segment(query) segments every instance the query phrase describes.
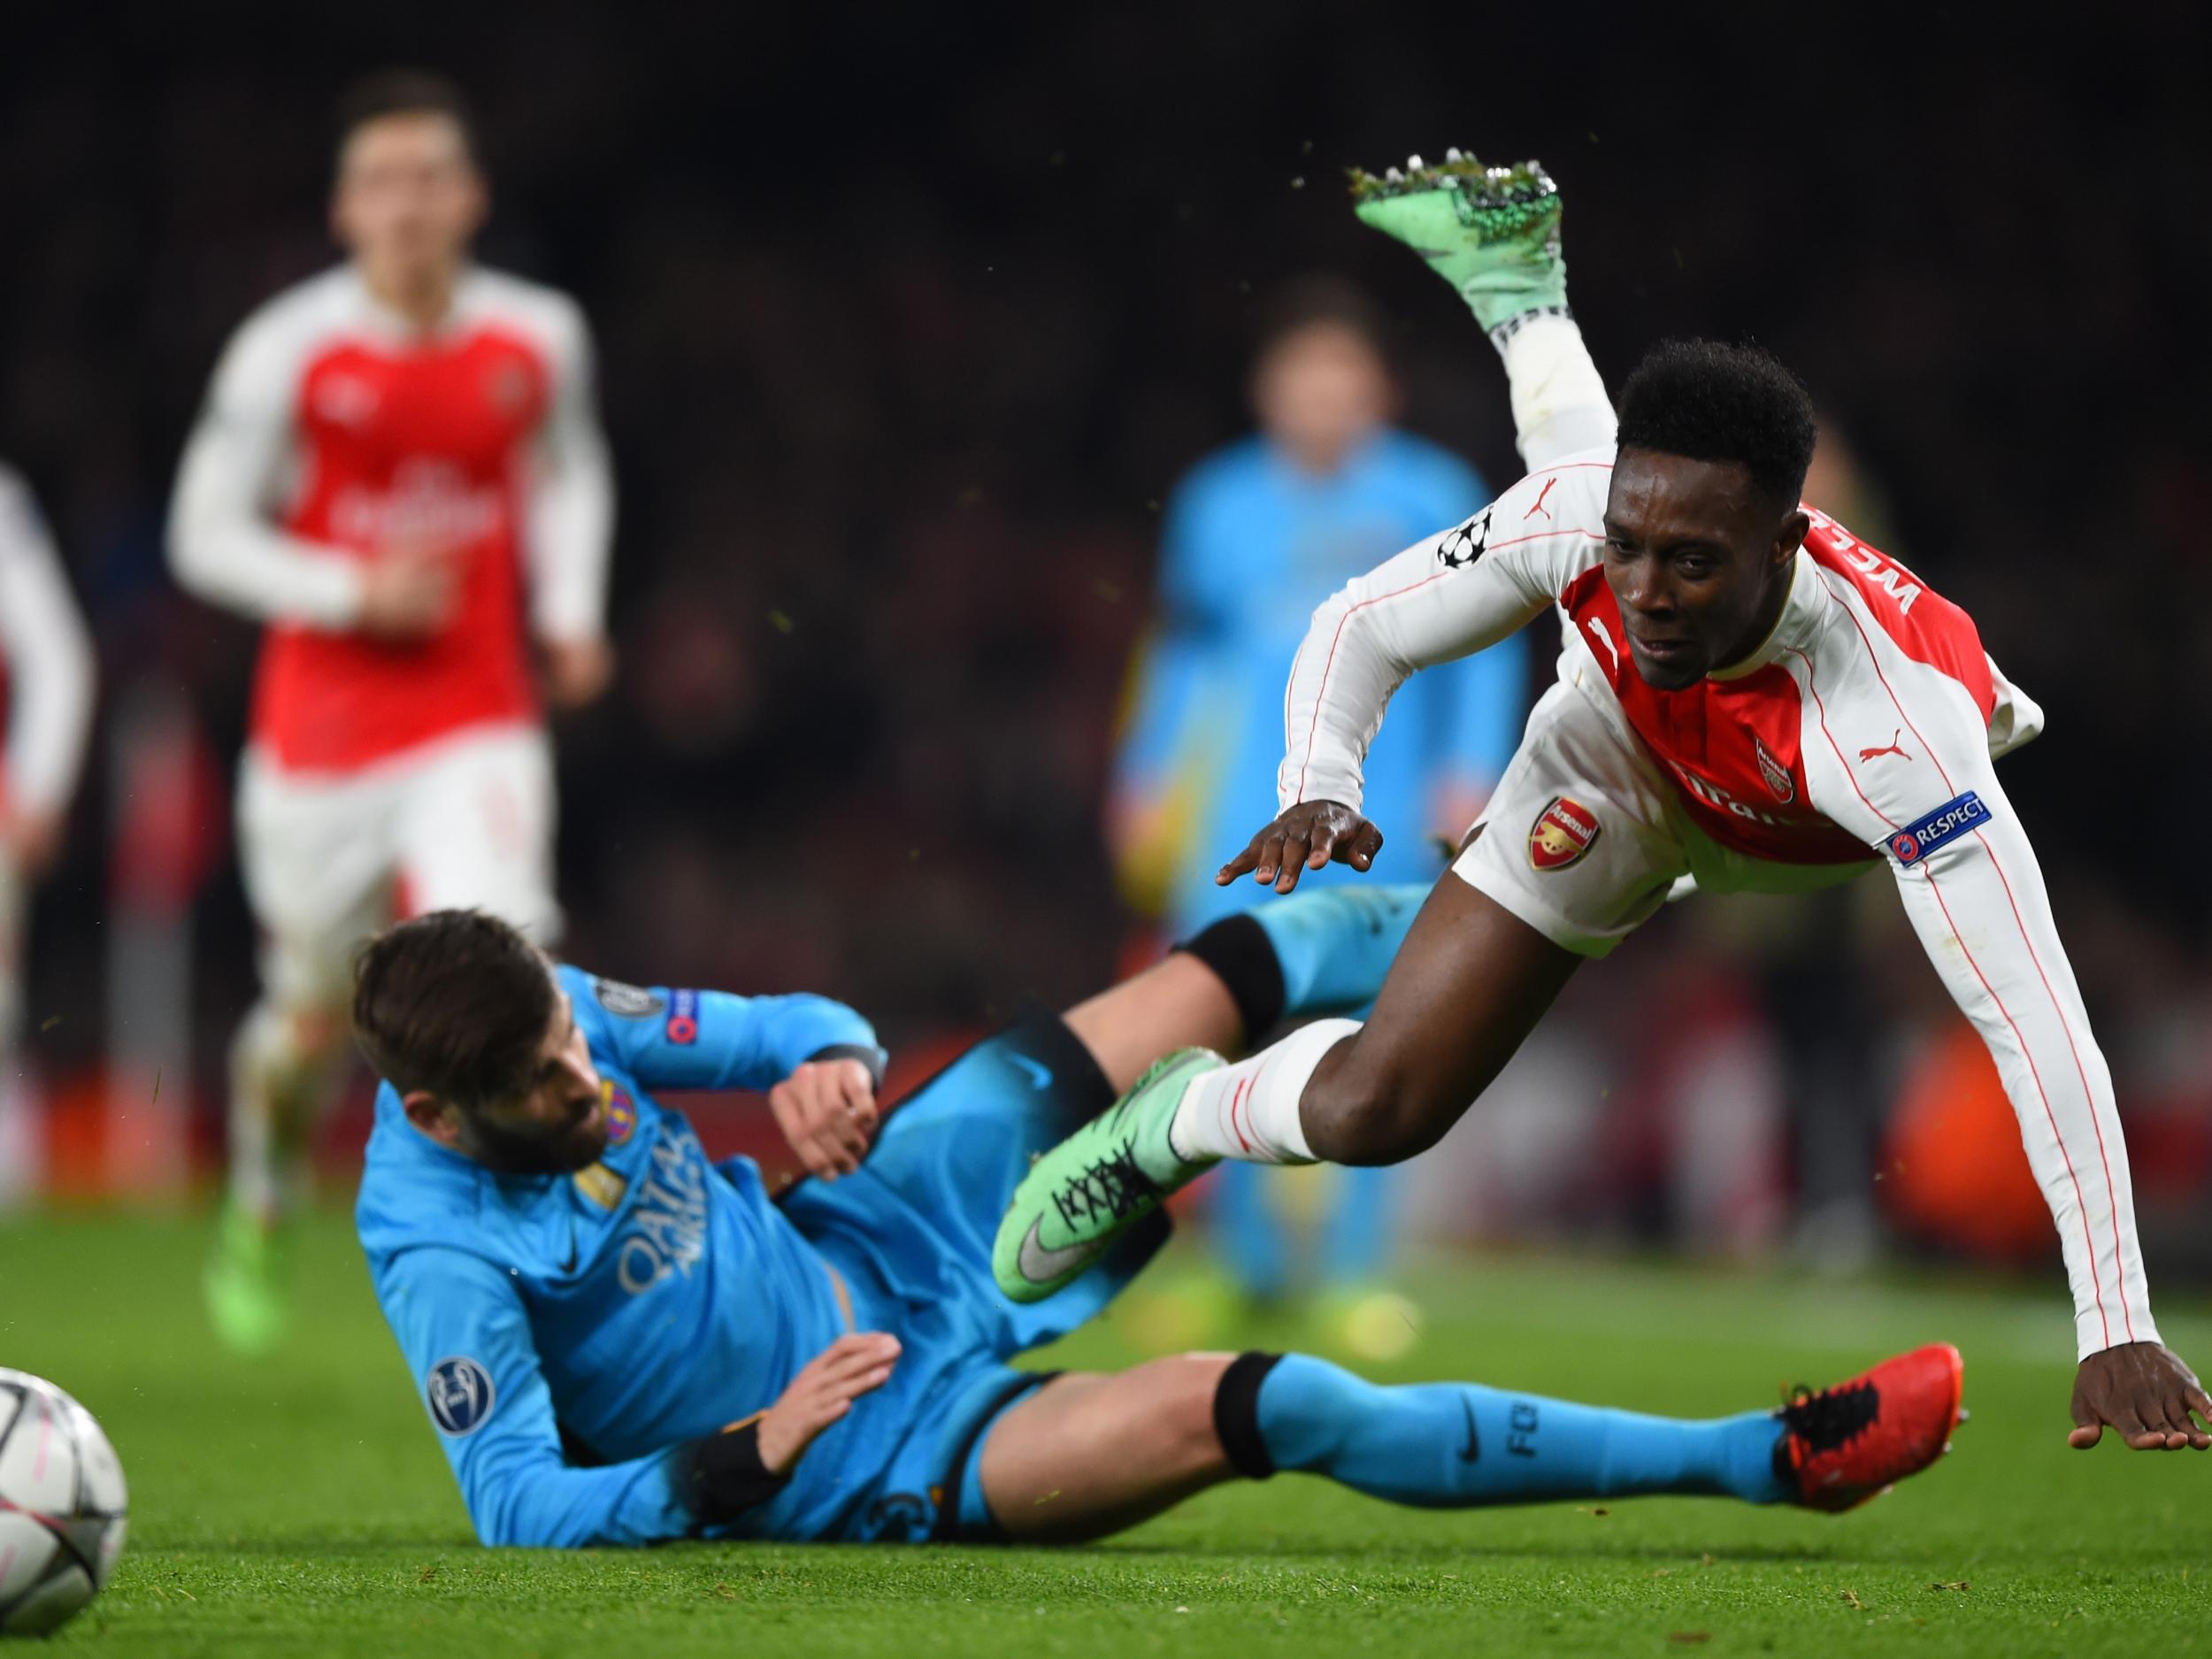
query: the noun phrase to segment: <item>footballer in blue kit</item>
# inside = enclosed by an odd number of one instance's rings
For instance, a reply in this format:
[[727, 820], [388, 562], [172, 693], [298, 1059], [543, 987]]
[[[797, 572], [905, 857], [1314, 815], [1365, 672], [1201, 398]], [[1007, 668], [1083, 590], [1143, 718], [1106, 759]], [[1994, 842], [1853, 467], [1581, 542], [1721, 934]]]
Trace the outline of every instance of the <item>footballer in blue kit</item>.
[[[1220, 1480], [1304, 1471], [1397, 1502], [1438, 1508], [1665, 1491], [1845, 1508], [1939, 1456], [1958, 1414], [1956, 1353], [1927, 1348], [1776, 1409], [1686, 1422], [1444, 1381], [1385, 1388], [1306, 1355], [1179, 1355], [1112, 1374], [1033, 1372], [1009, 1362], [1094, 1317], [1155, 1252], [1168, 1227], [1158, 1213], [1119, 1240], [1102, 1268], [1044, 1301], [1017, 1305], [995, 1288], [991, 1254], [1000, 1217], [1033, 1157], [1097, 1114], [1159, 1057], [1194, 1045], [1234, 1049], [1283, 1019], [1370, 1001], [1423, 895], [1414, 887], [1314, 892], [1212, 924], [1163, 963], [1065, 1013], [1034, 1012], [973, 1048], [887, 1116], [876, 1106], [884, 1056], [865, 1018], [830, 999], [636, 987], [554, 964], [506, 925], [474, 911], [439, 911], [388, 930], [357, 964], [355, 1034], [382, 1079], [357, 1216], [377, 1294], [483, 1542], [536, 1546], [640, 1545], [679, 1537], [1075, 1541], [1127, 1527]], [[810, 1178], [773, 1199], [749, 1158], [710, 1162], [664, 1090], [760, 1088]], [[1132, 1204], [1129, 1168], [1101, 1167], [1086, 1202]], [[1038, 1246], [1037, 1279], [1061, 1271]]]

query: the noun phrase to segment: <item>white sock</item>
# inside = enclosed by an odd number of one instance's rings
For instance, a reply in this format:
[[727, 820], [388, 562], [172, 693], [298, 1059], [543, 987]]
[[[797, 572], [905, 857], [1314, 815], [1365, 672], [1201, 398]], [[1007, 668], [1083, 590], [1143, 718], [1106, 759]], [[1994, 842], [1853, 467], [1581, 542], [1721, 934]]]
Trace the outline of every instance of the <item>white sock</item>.
[[1570, 454], [1609, 445], [1614, 439], [1617, 420], [1605, 388], [1575, 320], [1568, 315], [1542, 312], [1517, 319], [1515, 326], [1493, 336], [1508, 374], [1518, 449], [1529, 471], [1537, 471]]
[[1185, 1158], [1223, 1157], [1266, 1164], [1310, 1164], [1317, 1161], [1306, 1140], [1301, 1118], [1301, 1097], [1322, 1056], [1360, 1027], [1358, 1021], [1336, 1018], [1315, 1021], [1238, 1064], [1201, 1076], [1186, 1089], [1169, 1132], [1170, 1145]]

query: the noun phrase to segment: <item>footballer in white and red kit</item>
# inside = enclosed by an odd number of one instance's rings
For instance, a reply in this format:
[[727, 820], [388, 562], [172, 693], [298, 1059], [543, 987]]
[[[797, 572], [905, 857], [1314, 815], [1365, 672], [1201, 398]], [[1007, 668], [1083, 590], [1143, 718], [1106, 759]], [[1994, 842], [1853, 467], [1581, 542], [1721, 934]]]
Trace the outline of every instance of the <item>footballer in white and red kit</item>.
[[611, 672], [603, 617], [613, 490], [593, 402], [589, 333], [575, 303], [551, 289], [473, 265], [467, 250], [488, 204], [459, 95], [436, 77], [394, 73], [360, 88], [343, 119], [331, 221], [349, 260], [273, 297], [246, 319], [225, 350], [181, 465], [169, 526], [173, 568], [188, 589], [265, 624], [238, 795], [241, 863], [263, 939], [263, 995], [233, 1049], [230, 1209], [208, 1284], [217, 1328], [242, 1348], [266, 1347], [283, 1324], [269, 1240], [301, 1150], [346, 1054], [344, 1019], [353, 949], [395, 916], [451, 907], [481, 908], [545, 942], [559, 931], [553, 883], [554, 785], [544, 710], [595, 697]]
[[2078, 1360], [2072, 1444], [2092, 1445], [2108, 1425], [2136, 1448], [2212, 1448], [2212, 1397], [2161, 1340], [2151, 1311], [2113, 1085], [2059, 938], [2033, 850], [1993, 763], [2042, 729], [2042, 711], [1997, 670], [1966, 612], [1798, 496], [1815, 444], [1811, 402], [1785, 368], [1760, 349], [1674, 341], [1646, 356], [1614, 409], [1565, 303], [1555, 189], [1535, 165], [1487, 170], [1454, 156], [1445, 167], [1369, 181], [1361, 217], [1412, 245], [1454, 281], [1502, 351], [1528, 476], [1467, 522], [1418, 542], [1322, 603], [1290, 672], [1277, 818], [1219, 872], [1224, 883], [1248, 872], [1283, 893], [1332, 858], [1368, 868], [1383, 833], [1361, 814], [1363, 761], [1394, 690], [1414, 672], [1485, 649], [1556, 608], [1564, 637], [1557, 673], [1479, 821], [1409, 931], [1367, 1023], [1320, 1019], [1236, 1065], [1187, 1056], [1039, 1163], [1000, 1234], [1001, 1289], [1028, 1301], [1080, 1272], [1088, 1254], [1214, 1161], [1393, 1163], [1431, 1146], [1501, 1071], [1581, 961], [1606, 955], [1669, 899], [1694, 891], [1793, 891], [1887, 867], [1931, 962], [1993, 1056], [2059, 1235], [2073, 1290]]
[[50, 868], [62, 851], [69, 804], [81, 768], [94, 703], [94, 655], [58, 556], [26, 482], [11, 469], [0, 467], [0, 1202], [17, 1194], [37, 1164], [28, 1142], [33, 1132], [13, 1058], [22, 1018], [21, 972], [27, 888]]

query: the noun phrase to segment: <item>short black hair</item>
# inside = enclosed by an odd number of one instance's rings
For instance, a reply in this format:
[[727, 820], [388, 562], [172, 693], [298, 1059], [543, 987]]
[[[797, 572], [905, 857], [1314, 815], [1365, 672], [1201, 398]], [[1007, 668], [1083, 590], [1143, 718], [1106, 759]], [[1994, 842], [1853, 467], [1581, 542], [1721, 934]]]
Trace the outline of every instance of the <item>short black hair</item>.
[[1784, 511], [1796, 507], [1816, 443], [1816, 420], [1811, 398], [1794, 375], [1764, 348], [1694, 339], [1664, 341], [1646, 356], [1623, 387], [1618, 411], [1617, 445], [1706, 461], [1739, 463], [1746, 468], [1756, 488]]
[[441, 115], [456, 123], [472, 161], [480, 157], [476, 124], [470, 103], [456, 81], [437, 72], [410, 68], [389, 68], [371, 73], [352, 83], [341, 96], [334, 110], [337, 146], [341, 150], [359, 127], [385, 118], [407, 115]]
[[1390, 360], [1390, 342], [1385, 313], [1363, 288], [1348, 279], [1325, 273], [1297, 277], [1266, 293], [1253, 310], [1251, 327], [1254, 358], [1263, 356], [1288, 337], [1309, 327], [1325, 325], [1344, 328], [1357, 336], [1387, 367]]
[[357, 1041], [374, 1070], [403, 1094], [422, 1089], [446, 1102], [471, 1109], [514, 1098], [527, 1091], [540, 1070], [541, 1052], [557, 1003], [557, 991], [547, 958], [512, 926], [477, 910], [437, 910], [393, 926], [367, 943], [356, 956], [352, 1018]]

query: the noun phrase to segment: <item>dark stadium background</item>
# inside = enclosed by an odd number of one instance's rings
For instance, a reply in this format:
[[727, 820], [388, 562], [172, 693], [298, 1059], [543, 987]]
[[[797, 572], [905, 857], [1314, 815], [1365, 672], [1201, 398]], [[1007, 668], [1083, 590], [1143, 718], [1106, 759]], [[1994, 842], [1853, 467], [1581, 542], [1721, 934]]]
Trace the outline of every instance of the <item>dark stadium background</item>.
[[[610, 700], [561, 728], [562, 872], [578, 958], [628, 978], [834, 991], [910, 1048], [988, 1020], [1025, 994], [1065, 1001], [1111, 973], [1127, 935], [1098, 831], [1113, 717], [1143, 615], [1159, 503], [1183, 465], [1240, 429], [1241, 359], [1256, 296], [1287, 275], [1328, 267], [1368, 282], [1395, 317], [1413, 425], [1510, 478], [1510, 428], [1494, 354], [1441, 288], [1345, 211], [1340, 169], [1458, 144], [1546, 159], [1564, 187], [1573, 294], [1601, 363], [1615, 378], [1665, 333], [1756, 337], [1796, 367], [1880, 491], [1878, 539], [1976, 614], [1993, 653], [2050, 713], [2049, 734], [2005, 765], [2124, 1093], [2154, 1260], [2212, 1254], [2199, 1221], [2212, 1154], [2200, 686], [2212, 656], [2204, 527], [2212, 503], [2204, 296], [2212, 291], [2207, 27], [2193, 6], [2108, 7], [2062, 35], [1959, 7], [1842, 8], [1832, 25], [1721, 11], [1531, 8], [1528, 21], [1268, 4], [1146, 9], [234, 4], [87, 5], [16, 17], [0, 79], [0, 451], [31, 477], [95, 619], [107, 707], [191, 708], [222, 773], [194, 788], [115, 784], [96, 747], [65, 866], [38, 902], [32, 985], [33, 1048], [50, 1079], [88, 1073], [132, 1010], [104, 1005], [119, 825], [135, 861], [182, 882], [194, 926], [191, 1077], [211, 1146], [227, 1031], [251, 995], [251, 942], [223, 823], [250, 673], [251, 631], [183, 599], [163, 572], [161, 518], [181, 438], [222, 339], [252, 304], [331, 257], [321, 227], [334, 92], [363, 69], [414, 62], [454, 72], [477, 98], [497, 207], [485, 256], [577, 292], [594, 321], [621, 494], [613, 617], [624, 667]], [[1672, 918], [1577, 987], [1563, 1017], [1632, 1056], [1665, 996], [1733, 1000], [1795, 1025], [1799, 1056], [1940, 1024], [1943, 994], [1901, 930], [1863, 927], [1840, 964], [1822, 917], [1781, 941]], [[1632, 1217], [1651, 1210], [1632, 1178], [1610, 1196]]]

